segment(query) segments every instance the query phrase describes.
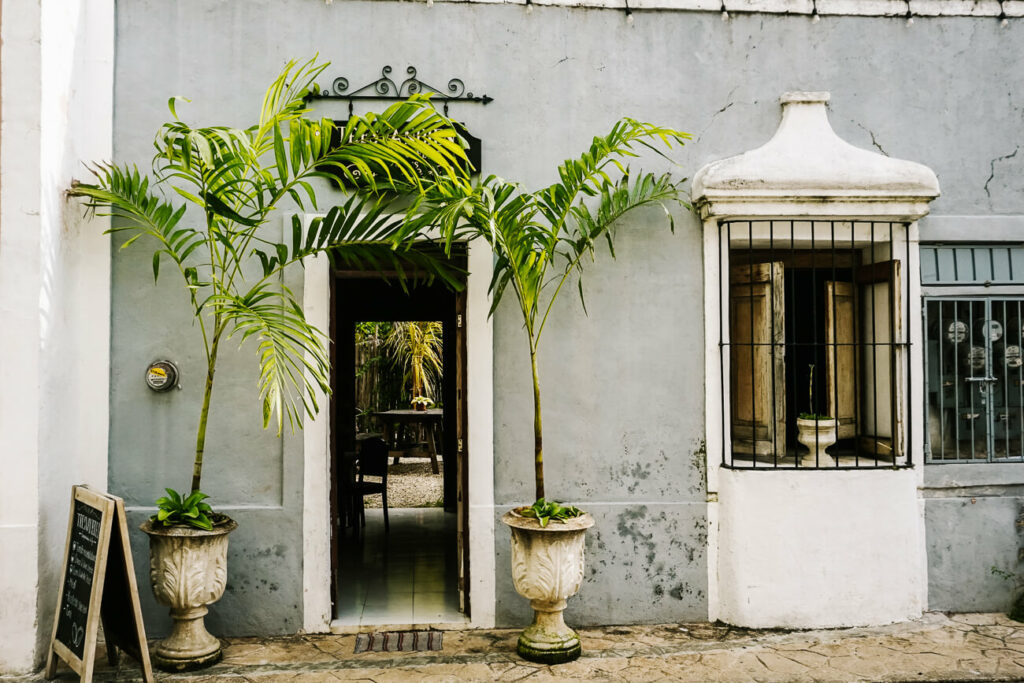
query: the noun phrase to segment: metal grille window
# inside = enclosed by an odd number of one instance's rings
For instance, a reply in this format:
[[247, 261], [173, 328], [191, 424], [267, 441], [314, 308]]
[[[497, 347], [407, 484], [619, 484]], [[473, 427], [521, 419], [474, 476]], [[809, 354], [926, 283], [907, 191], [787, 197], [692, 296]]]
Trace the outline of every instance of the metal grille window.
[[927, 453], [929, 462], [1024, 461], [1024, 376], [1022, 372], [1023, 318], [1024, 300], [995, 298], [973, 299], [927, 298], [925, 306], [928, 436]]
[[926, 451], [928, 463], [1005, 462], [1024, 462], [1024, 354], [1024, 297], [1001, 294], [993, 296], [993, 291], [1005, 292], [1011, 288], [1019, 292], [1024, 288], [1024, 247], [1018, 244], [1002, 245], [922, 245], [921, 249], [921, 273], [924, 292], [925, 362], [925, 408], [927, 412]]
[[906, 423], [910, 368], [906, 360], [907, 283], [903, 274], [911, 257], [904, 224], [872, 221], [768, 221], [730, 221], [720, 223], [720, 343], [723, 393], [722, 408], [723, 465], [736, 468], [848, 468], [910, 466], [909, 427]]

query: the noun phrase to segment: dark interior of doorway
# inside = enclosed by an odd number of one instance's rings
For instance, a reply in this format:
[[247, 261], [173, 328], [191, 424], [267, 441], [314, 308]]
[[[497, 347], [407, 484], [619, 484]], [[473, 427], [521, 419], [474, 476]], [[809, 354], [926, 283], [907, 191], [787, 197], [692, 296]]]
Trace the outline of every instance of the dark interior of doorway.
[[[457, 453], [463, 411], [455, 408], [464, 397], [461, 356], [465, 345], [454, 343], [461, 333], [458, 325], [464, 296], [438, 281], [407, 284], [404, 290], [393, 278], [370, 272], [336, 272], [332, 282], [333, 389], [331, 443], [334, 465], [332, 477], [332, 589], [335, 619], [347, 624], [428, 623], [451, 621], [467, 609], [466, 595], [460, 596], [460, 566], [467, 552], [459, 547], [458, 518], [468, 516], [459, 502], [460, 490], [464, 496], [465, 467]], [[444, 411], [439, 449], [443, 475], [443, 508], [395, 508], [389, 505], [390, 530], [384, 531], [382, 509], [366, 509], [365, 527], [341, 513], [339, 456], [357, 449], [355, 385], [355, 327], [358, 322], [439, 321], [443, 327], [443, 375], [439, 394]], [[464, 267], [465, 253], [456, 253], [457, 265]], [[462, 565], [463, 580], [467, 567]]]

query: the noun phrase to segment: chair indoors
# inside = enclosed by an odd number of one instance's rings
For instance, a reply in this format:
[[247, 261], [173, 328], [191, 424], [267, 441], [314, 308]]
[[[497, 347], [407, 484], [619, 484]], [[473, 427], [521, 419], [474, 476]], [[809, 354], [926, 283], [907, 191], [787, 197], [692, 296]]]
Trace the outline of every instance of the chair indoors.
[[[360, 445], [359, 466], [358, 478], [354, 486], [354, 495], [357, 500], [359, 518], [361, 526], [365, 526], [365, 514], [364, 497], [371, 495], [381, 495], [385, 528], [385, 532], [389, 532], [389, 526], [387, 494], [388, 461], [389, 449], [388, 444], [383, 439], [375, 437], [363, 440]], [[381, 481], [365, 481], [366, 476], [373, 477], [379, 477]]]

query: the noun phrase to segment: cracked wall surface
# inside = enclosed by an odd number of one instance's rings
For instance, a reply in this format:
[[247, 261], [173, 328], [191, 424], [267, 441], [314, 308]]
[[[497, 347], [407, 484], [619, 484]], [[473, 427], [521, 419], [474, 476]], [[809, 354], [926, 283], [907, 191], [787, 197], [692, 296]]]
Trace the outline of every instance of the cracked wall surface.
[[[861, 147], [924, 163], [937, 172], [943, 191], [932, 213], [950, 215], [1024, 215], [1024, 154], [1009, 155], [1023, 143], [1024, 89], [1016, 88], [1024, 22], [979, 18], [921, 18], [911, 26], [895, 18], [742, 15], [723, 21], [716, 13], [638, 12], [630, 24], [619, 11], [501, 5], [370, 1], [292, 3], [214, 0], [121, 0], [117, 5], [115, 160], [147, 166], [168, 96], [180, 93], [194, 102], [179, 112], [189, 120], [240, 125], [251, 121], [264, 88], [286, 60], [315, 53], [334, 64], [327, 73], [369, 82], [386, 63], [399, 70], [413, 64], [427, 83], [454, 77], [495, 99], [489, 106], [453, 105], [451, 112], [483, 140], [483, 170], [539, 187], [554, 180], [556, 165], [625, 115], [687, 130], [696, 137], [672, 165], [647, 155], [639, 163], [649, 170], [690, 176], [705, 163], [751, 149], [767, 141], [779, 124], [779, 93], [791, 90], [829, 90], [832, 125], [839, 136]], [[570, 623], [610, 623], [707, 618], [705, 474], [693, 454], [703, 451], [703, 341], [700, 226], [693, 216], [679, 215], [672, 236], [655, 210], [635, 216], [620, 226], [616, 261], [601, 246], [584, 279], [589, 317], [569, 292], [557, 306], [541, 351], [548, 489], [552, 495], [581, 505], [598, 518], [587, 545], [589, 567], [581, 593], [569, 603]], [[232, 542], [232, 581], [210, 624], [221, 634], [289, 632], [301, 624], [302, 479], [301, 438], [260, 431], [251, 354], [225, 357], [214, 415], [207, 475], [222, 504], [236, 507], [241, 528]], [[140, 506], [186, 471], [195, 402], [149, 393], [138, 379], [140, 368], [158, 355], [178, 360], [193, 399], [199, 359], [184, 300], [166, 283], [153, 287], [149, 259], [125, 252], [113, 260], [110, 488]], [[509, 506], [531, 498], [532, 415], [527, 352], [516, 310], [505, 305], [494, 316], [495, 520]], [[495, 540], [498, 623], [521, 622], [528, 607], [510, 586], [507, 532], [497, 524]], [[136, 567], [146, 567], [143, 542], [135, 533]], [[147, 602], [147, 620], [164, 618]]]

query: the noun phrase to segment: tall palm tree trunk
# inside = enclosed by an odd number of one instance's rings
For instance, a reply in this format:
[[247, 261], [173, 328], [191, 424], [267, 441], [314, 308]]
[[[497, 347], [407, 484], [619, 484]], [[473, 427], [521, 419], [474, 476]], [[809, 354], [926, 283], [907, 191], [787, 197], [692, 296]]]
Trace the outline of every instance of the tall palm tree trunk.
[[208, 360], [208, 368], [203, 400], [197, 433], [196, 449], [191, 488], [192, 492], [200, 490], [207, 425], [219, 344], [221, 334], [223, 330], [218, 327], [213, 337]]
[[541, 403], [536, 351], [531, 349], [531, 360], [534, 395], [534, 425], [535, 447], [535, 473], [536, 499], [545, 498], [544, 487], [542, 432]]

